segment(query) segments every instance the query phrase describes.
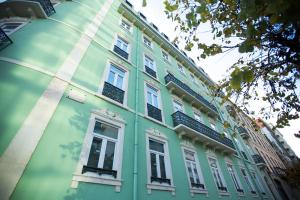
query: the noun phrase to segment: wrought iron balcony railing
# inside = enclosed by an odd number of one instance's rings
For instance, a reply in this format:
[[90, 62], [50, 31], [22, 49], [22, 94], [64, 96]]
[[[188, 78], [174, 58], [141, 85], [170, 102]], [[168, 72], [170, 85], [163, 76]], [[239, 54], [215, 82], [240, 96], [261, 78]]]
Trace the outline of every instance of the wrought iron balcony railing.
[[230, 152], [234, 152], [235, 150], [233, 143], [230, 139], [221, 135], [221, 134], [205, 125], [198, 121], [179, 111], [176, 112], [172, 114], [173, 122], [175, 129], [175, 131], [180, 133], [183, 132], [186, 134], [188, 134], [193, 137], [197, 137], [201, 142], [201, 140], [205, 142], [213, 145]]
[[245, 152], [243, 151], [241, 151], [242, 155], [243, 155], [244, 159], [248, 160], [248, 158]]
[[50, 0], [31, 0], [29, 1], [34, 1], [39, 2], [42, 7], [47, 15], [48, 16], [50, 16], [56, 12]]
[[147, 103], [147, 106], [148, 116], [155, 119], [159, 121], [162, 121], [162, 114], [160, 109], [155, 107], [155, 106], [152, 105]]
[[237, 189], [238, 192], [243, 193], [244, 193], [243, 189]]
[[114, 52], [115, 52], [121, 56], [122, 57], [126, 59], [127, 60], [128, 59], [128, 55], [130, 55], [125, 51], [121, 49], [121, 48], [116, 45], [114, 47]]
[[223, 191], [227, 192], [227, 188], [225, 187], [219, 187], [217, 188], [221, 191]]
[[265, 160], [262, 158], [263, 157], [258, 154], [254, 154], [253, 156], [252, 154], [252, 157], [257, 166], [261, 167], [265, 167], [266, 165], [266, 164]]
[[171, 180], [166, 178], [152, 177], [151, 178], [151, 182], [168, 183], [167, 184], [171, 185]]
[[246, 139], [250, 137], [248, 131], [243, 127], [241, 126], [237, 128], [238, 131], [242, 138]]
[[13, 43], [11, 39], [6, 35], [4, 31], [0, 28], [0, 50], [4, 49], [4, 48]]
[[107, 82], [104, 82], [104, 87], [102, 93], [105, 96], [109, 97], [109, 98], [114, 100], [122, 104], [123, 104], [124, 97], [124, 93], [126, 93], [121, 89]]
[[204, 184], [198, 183], [191, 183], [191, 186], [194, 188], [198, 188], [205, 189]]
[[145, 71], [150, 75], [155, 78], [157, 77], [156, 74], [156, 72], [152, 69], [147, 66], [145, 66]]
[[190, 88], [189, 86], [182, 82], [173, 75], [169, 73], [164, 77], [166, 84], [167, 88], [172, 89], [174, 93], [178, 93], [180, 96], [184, 96], [184, 100], [185, 99], [188, 101], [192, 102], [202, 108], [209, 112], [211, 114], [215, 116], [219, 115], [218, 114], [217, 108], [203, 97], [199, 94]]
[[92, 172], [96, 173], [100, 175], [104, 174], [106, 175], [110, 175], [114, 177], [115, 179], [117, 176], [117, 171], [115, 170], [101, 168], [97, 168], [89, 166], [83, 166], [82, 173], [83, 174], [87, 172]]

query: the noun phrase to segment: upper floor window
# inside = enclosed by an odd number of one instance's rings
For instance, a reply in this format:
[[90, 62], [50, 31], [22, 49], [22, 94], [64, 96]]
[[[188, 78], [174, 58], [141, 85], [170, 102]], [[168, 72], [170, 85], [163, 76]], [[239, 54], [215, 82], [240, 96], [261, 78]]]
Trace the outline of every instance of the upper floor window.
[[251, 180], [250, 180], [248, 175], [245, 169], [241, 168], [241, 170], [242, 176], [243, 176], [245, 181], [249, 188], [251, 193], [254, 194], [256, 194], [256, 192], [252, 183]]
[[152, 48], [152, 44], [150, 40], [149, 38], [148, 40], [148, 38], [144, 36], [143, 39], [144, 44], [148, 47], [151, 48]]
[[145, 71], [150, 75], [155, 78], [157, 77], [156, 72], [156, 67], [154, 61], [149, 57], [145, 55], [144, 58]]
[[162, 55], [164, 60], [169, 61], [169, 57], [167, 53], [164, 51], [162, 51]]
[[176, 100], [173, 100], [173, 107], [175, 112], [180, 111], [180, 112], [184, 112], [183, 104], [180, 102]]
[[203, 177], [201, 172], [198, 160], [196, 158], [196, 154], [192, 151], [186, 150], [188, 149], [183, 149], [184, 153], [185, 164], [191, 188], [200, 189], [204, 190], [205, 188]]
[[194, 75], [190, 73], [191, 80], [196, 84], [197, 84], [196, 79]]
[[185, 75], [185, 73], [184, 69], [182, 65], [178, 64], [177, 66], [180, 73], [183, 73], [181, 74]]
[[14, 32], [20, 28], [22, 25], [23, 27], [24, 22], [20, 22], [8, 21], [10, 22], [6, 21], [8, 22], [0, 22], [0, 28], [8, 35], [12, 34]]
[[242, 193], [244, 192], [241, 186], [241, 184], [236, 173], [236, 172], [231, 164], [227, 163], [227, 165], [228, 171], [231, 177], [235, 187], [237, 191], [238, 192]]
[[265, 195], [266, 194], [263, 186], [261, 182], [257, 177], [255, 173], [256, 172], [251, 172], [252, 176], [254, 180], [257, 184], [261, 193], [261, 194]]
[[123, 20], [121, 22], [121, 27], [127, 31], [131, 32], [129, 31], [131, 31], [131, 26], [127, 21]]
[[113, 64], [110, 64], [108, 73], [106, 81], [104, 84], [102, 92], [103, 95], [108, 97], [120, 103], [123, 103], [124, 99], [125, 92], [124, 90], [125, 86], [124, 88], [126, 76], [126, 71], [120, 68]]
[[155, 88], [147, 84], [146, 85], [146, 89], [147, 107], [147, 112], [148, 116], [155, 119], [159, 121], [162, 121], [162, 114], [160, 109], [159, 96], [159, 91]]
[[216, 159], [208, 157], [210, 158], [208, 158], [210, 166], [213, 176], [215, 182], [219, 191], [222, 192], [226, 192], [228, 191], [226, 186], [225, 183], [224, 179], [220, 171], [220, 168], [219, 167]]
[[194, 111], [194, 117], [196, 121], [197, 119], [197, 121], [202, 123], [203, 122], [202, 119], [200, 112]]
[[128, 59], [129, 49], [129, 43], [122, 38], [118, 36], [116, 42], [115, 46], [114, 47], [114, 51], [121, 56], [126, 59]]
[[214, 130], [216, 131], [216, 125], [214, 120], [210, 118], [209, 121], [210, 123], [210, 127]]

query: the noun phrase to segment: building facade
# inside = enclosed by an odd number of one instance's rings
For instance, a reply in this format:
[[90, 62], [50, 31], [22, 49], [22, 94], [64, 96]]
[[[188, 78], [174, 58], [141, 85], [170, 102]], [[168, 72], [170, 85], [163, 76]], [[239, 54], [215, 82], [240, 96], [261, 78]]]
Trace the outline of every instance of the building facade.
[[0, 48], [0, 89], [1, 93], [0, 104], [1, 115], [0, 126], [0, 199], [94, 199], [98, 198], [139, 200], [144, 199], [274, 199], [263, 177], [263, 173], [252, 159], [250, 154], [246, 149], [241, 135], [235, 136], [234, 129], [223, 126], [225, 121], [229, 121], [231, 128], [237, 124], [218, 98], [212, 96], [208, 86], [214, 84], [203, 70], [195, 65], [194, 61], [169, 40], [154, 24], [149, 23], [144, 15], [135, 11], [129, 2], [114, 0], [90, 0], [51, 2], [47, 0], [33, 0], [29, 1], [5, 1], [0, 4], [1, 27]]

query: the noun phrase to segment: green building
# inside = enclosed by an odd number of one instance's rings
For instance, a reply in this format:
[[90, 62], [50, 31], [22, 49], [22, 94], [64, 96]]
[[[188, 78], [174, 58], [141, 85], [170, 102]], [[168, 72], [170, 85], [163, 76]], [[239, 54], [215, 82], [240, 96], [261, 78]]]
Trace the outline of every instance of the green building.
[[194, 61], [169, 40], [154, 24], [149, 23], [144, 15], [135, 11], [129, 2], [118, 0], [80, 0], [51, 2], [47, 0], [10, 0], [0, 3], [0, 70], [0, 114], [0, 199], [52, 200], [61, 199], [149, 200], [162, 199], [274, 199], [262, 177], [262, 173], [251, 157], [250, 151], [243, 149], [243, 140], [239, 134], [234, 137], [233, 128], [224, 129], [222, 124], [225, 120], [231, 122], [231, 128], [235, 125], [226, 108], [220, 104], [220, 99], [213, 97], [209, 86], [214, 84], [205, 72], [195, 65]]

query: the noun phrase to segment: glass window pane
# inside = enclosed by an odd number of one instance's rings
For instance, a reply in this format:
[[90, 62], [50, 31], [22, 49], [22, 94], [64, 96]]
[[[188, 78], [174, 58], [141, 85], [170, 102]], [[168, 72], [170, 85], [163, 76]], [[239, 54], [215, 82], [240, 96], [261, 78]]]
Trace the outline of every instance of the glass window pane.
[[152, 95], [148, 90], [147, 95], [147, 103], [152, 104]]
[[164, 144], [162, 143], [157, 142], [150, 139], [149, 141], [149, 145], [150, 149], [158, 152], [164, 153]]
[[163, 155], [159, 155], [160, 168], [161, 174], [161, 178], [166, 178], [165, 164], [164, 157]]
[[108, 80], [107, 81], [111, 84], [113, 85], [114, 83], [115, 73], [112, 71], [109, 72]]
[[95, 133], [108, 137], [115, 139], [119, 138], [118, 137], [118, 129], [114, 127], [110, 126], [106, 124], [104, 124], [98, 121], [96, 121], [94, 129], [94, 133]]
[[154, 153], [150, 153], [151, 168], [151, 176], [153, 177], [157, 177], [157, 170], [156, 165], [157, 167], [156, 160], [156, 155]]
[[90, 151], [88, 160], [87, 165], [88, 166], [97, 168], [98, 166], [98, 165], [100, 154], [102, 142], [103, 141], [99, 138], [94, 137], [92, 143]]
[[192, 170], [190, 162], [187, 161], [186, 163], [188, 171], [189, 177], [191, 183], [194, 183], [194, 179]]
[[184, 149], [186, 159], [188, 160], [195, 161], [194, 154], [195, 153], [185, 150]]
[[153, 95], [153, 106], [157, 107], [158, 109], [158, 97], [155, 95]]
[[118, 75], [117, 78], [116, 87], [120, 88], [121, 89], [122, 89], [123, 81], [123, 77]]
[[201, 184], [200, 183], [198, 172], [196, 166], [196, 164], [194, 163], [192, 163], [193, 167], [193, 169], [196, 181], [197, 184]]
[[107, 141], [107, 143], [106, 148], [104, 161], [103, 166], [104, 169], [108, 169], [112, 170], [113, 166], [114, 155], [115, 147], [115, 142]]

